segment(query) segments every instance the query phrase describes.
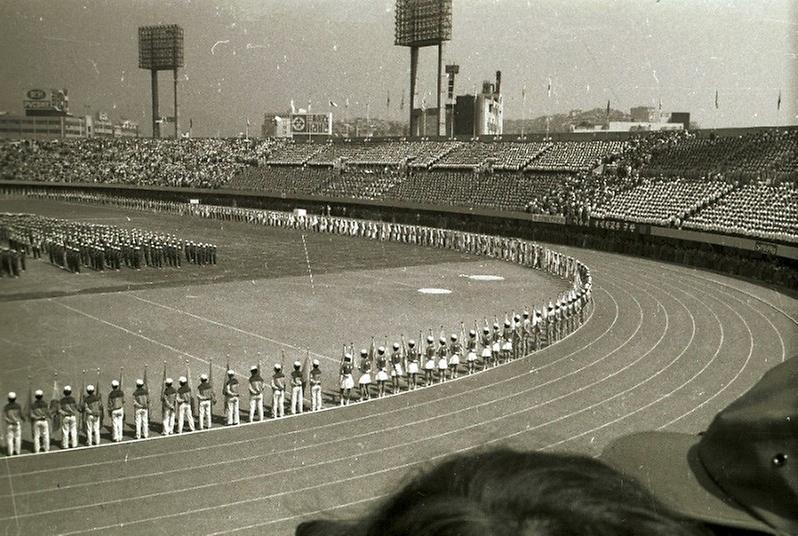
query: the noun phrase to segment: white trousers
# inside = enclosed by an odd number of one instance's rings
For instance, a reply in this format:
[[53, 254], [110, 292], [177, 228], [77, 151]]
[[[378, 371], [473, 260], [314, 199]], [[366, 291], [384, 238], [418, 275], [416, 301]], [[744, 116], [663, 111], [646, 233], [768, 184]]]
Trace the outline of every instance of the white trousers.
[[183, 432], [184, 421], [188, 421], [188, 427], [190, 431], [194, 431], [194, 421], [192, 411], [191, 404], [185, 403], [181, 403], [178, 407], [178, 434]]
[[320, 385], [315, 385], [311, 387], [312, 411], [317, 411], [322, 409], [322, 395], [321, 397], [322, 391]]
[[239, 397], [229, 398], [226, 401], [226, 406], [227, 424], [231, 425], [235, 424], [236, 425], [240, 424], [240, 418]]
[[272, 411], [275, 418], [284, 416], [284, 406], [285, 390], [273, 390], [273, 400]]
[[49, 452], [49, 445], [50, 441], [49, 436], [49, 424], [47, 420], [37, 420], [33, 422], [34, 452], [37, 453], [44, 449], [44, 452]]
[[77, 420], [76, 416], [62, 416], [61, 421], [62, 447], [64, 449], [70, 448], [70, 443], [72, 447], [77, 447]]
[[6, 442], [8, 449], [8, 455], [10, 456], [21, 453], [21, 424], [8, 424], [6, 427]]
[[173, 434], [174, 430], [175, 420], [175, 411], [173, 410], [164, 408], [163, 413], [163, 435], [169, 435]]
[[302, 386], [292, 386], [291, 405], [291, 414], [301, 414], [303, 411], [303, 407], [304, 399], [303, 390]]
[[149, 430], [148, 409], [144, 408], [135, 408], [135, 416], [136, 438], [138, 439], [142, 438], [147, 439], [149, 434]]
[[124, 408], [120, 408], [111, 411], [112, 423], [112, 435], [113, 441], [118, 442], [123, 440]]
[[201, 429], [205, 428], [205, 423], [207, 420], [207, 428], [210, 429], [212, 425], [212, 400], [201, 400], [199, 403], [199, 428]]
[[256, 395], [251, 395], [249, 403], [249, 422], [253, 422], [256, 411], [260, 421], [264, 421], [263, 393]]
[[100, 445], [100, 420], [99, 416], [91, 415], [86, 415], [86, 422], [87, 446], [92, 446], [93, 444]]

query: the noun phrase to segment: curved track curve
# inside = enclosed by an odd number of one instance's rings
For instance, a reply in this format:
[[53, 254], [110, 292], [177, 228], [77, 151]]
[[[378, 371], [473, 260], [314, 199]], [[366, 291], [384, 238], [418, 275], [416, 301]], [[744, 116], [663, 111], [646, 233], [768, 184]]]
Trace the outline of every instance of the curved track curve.
[[721, 275], [634, 258], [571, 248], [556, 247], [585, 261], [593, 273], [595, 307], [587, 324], [566, 339], [531, 356], [478, 375], [366, 404], [217, 433], [191, 434], [164, 441], [133, 442], [94, 450], [90, 463], [82, 451], [63, 451], [43, 457], [5, 458], [0, 479], [0, 528], [6, 534], [170, 534], [180, 531], [208, 534], [290, 534], [300, 520], [321, 515], [348, 516], [389, 492], [408, 474], [448, 454], [484, 446], [505, 445], [522, 448], [566, 450], [596, 455], [610, 439], [633, 431], [657, 428], [697, 432], [721, 409], [753, 384], [763, 372], [798, 351], [798, 301], [771, 290]]

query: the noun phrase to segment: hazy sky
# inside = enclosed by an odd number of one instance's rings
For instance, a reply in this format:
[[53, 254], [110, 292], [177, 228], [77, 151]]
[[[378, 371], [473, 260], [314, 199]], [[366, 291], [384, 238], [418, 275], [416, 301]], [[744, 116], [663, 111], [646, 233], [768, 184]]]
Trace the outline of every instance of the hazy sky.
[[[394, 0], [1, 0], [0, 5], [0, 110], [19, 115], [27, 88], [68, 87], [72, 113], [101, 110], [138, 121], [149, 136], [150, 74], [137, 68], [137, 26], [173, 22], [185, 29], [185, 68], [180, 71], [181, 122], [186, 126], [192, 117], [195, 135], [232, 135], [242, 130], [247, 116], [258, 129], [264, 112], [285, 112], [291, 99], [304, 108], [312, 98], [314, 111], [327, 111], [329, 99], [340, 104], [334, 113], [342, 116], [346, 98], [350, 101], [349, 115], [365, 115], [368, 100], [372, 116], [399, 118], [407, 115], [409, 50], [393, 46]], [[626, 111], [634, 105], [662, 105], [664, 111], [692, 111], [693, 119], [706, 127], [798, 124], [798, 0], [454, 0], [453, 40], [445, 46], [445, 61], [460, 63], [457, 93], [472, 92], [474, 85], [502, 70], [506, 117], [515, 118], [607, 106]], [[434, 89], [434, 49], [423, 49], [420, 94]], [[171, 114], [171, 73], [160, 73], [161, 114]], [[520, 91], [525, 84], [527, 97], [524, 111]], [[552, 97], [547, 97], [548, 78], [552, 78]], [[776, 109], [779, 91], [782, 95], [781, 111]], [[405, 93], [405, 112], [398, 110]], [[720, 109], [714, 108], [717, 88]]]

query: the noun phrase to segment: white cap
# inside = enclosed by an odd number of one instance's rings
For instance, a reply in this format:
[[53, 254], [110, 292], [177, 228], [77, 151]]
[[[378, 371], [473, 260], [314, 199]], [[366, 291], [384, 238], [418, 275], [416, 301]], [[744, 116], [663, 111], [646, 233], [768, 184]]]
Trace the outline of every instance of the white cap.
[[280, 370], [282, 367], [283, 366], [279, 363], [278, 363], [274, 365], [274, 369], [276, 370]]
[[433, 342], [434, 339], [432, 335], [428, 335], [430, 336], [427, 336], [427, 341], [429, 342]]
[[43, 391], [41, 389], [37, 389], [34, 393], [34, 395], [38, 397], [42, 397], [43, 395]]
[[258, 367], [255, 365], [254, 365], [250, 367], [250, 371], [253, 372], [258, 370]]
[[315, 358], [312, 362], [313, 365], [315, 366], [319, 366], [320, 364], [320, 362], [316, 359]]
[[378, 349], [378, 353], [383, 353], [385, 352], [385, 348], [382, 346], [381, 345]]
[[400, 347], [399, 343], [395, 342], [394, 344], [393, 342], [393, 348], [396, 350], [400, 348]]
[[67, 385], [62, 389], [66, 392], [71, 392], [72, 390], [72, 389], [70, 385]]
[[113, 387], [118, 387], [119, 385], [119, 384], [118, 380], [112, 380], [111, 385]]
[[294, 367], [301, 367], [301, 362], [299, 361], [295, 361], [293, 364]]
[[94, 389], [94, 385], [90, 384], [86, 386], [87, 393], [88, 392], [93, 392], [95, 388]]
[[180, 383], [185, 383], [187, 382], [187, 378], [185, 376], [182, 376], [178, 378]]
[[351, 353], [347, 352], [346, 354], [345, 352], [344, 358], [347, 359], [351, 360], [352, 356]]
[[167, 377], [165, 381], [166, 384], [171, 384], [173, 383], [173, 379], [168, 377]]
[[144, 384], [144, 381], [141, 379], [137, 379], [136, 381], [136, 385], [141, 386], [145, 385]]
[[235, 374], [234, 371], [235, 370], [229, 369], [228, 368], [227, 373], [229, 376], [233, 376]]
[[411, 339], [408, 341], [408, 345], [411, 346], [415, 346], [415, 340]]
[[200, 376], [200, 379], [203, 380], [208, 380], [208, 375], [204, 373], [203, 372]]
[[16, 399], [16, 393], [12, 391], [8, 393], [8, 398], [11, 399]]

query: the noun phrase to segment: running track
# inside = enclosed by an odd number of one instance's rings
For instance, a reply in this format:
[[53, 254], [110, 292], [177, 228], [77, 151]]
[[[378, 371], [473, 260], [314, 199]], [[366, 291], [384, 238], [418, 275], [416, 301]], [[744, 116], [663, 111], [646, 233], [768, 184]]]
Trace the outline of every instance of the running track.
[[592, 268], [595, 284], [595, 311], [581, 330], [554, 346], [503, 367], [435, 387], [342, 409], [237, 428], [105, 447], [3, 459], [0, 475], [0, 534], [291, 534], [299, 520], [321, 515], [350, 516], [397, 486], [407, 475], [451, 453], [491, 445], [575, 451], [595, 455], [614, 437], [637, 430], [657, 428], [693, 432], [703, 429], [715, 413], [752, 385], [765, 371], [798, 351], [798, 301], [765, 288], [711, 273], [622, 256], [559, 247], [576, 255]]

